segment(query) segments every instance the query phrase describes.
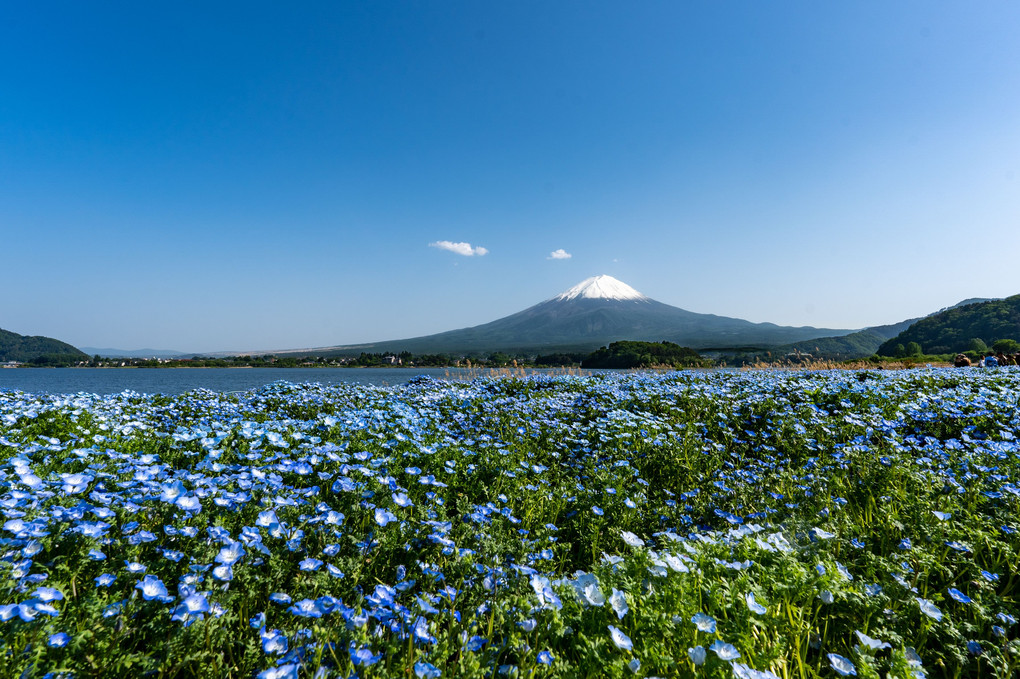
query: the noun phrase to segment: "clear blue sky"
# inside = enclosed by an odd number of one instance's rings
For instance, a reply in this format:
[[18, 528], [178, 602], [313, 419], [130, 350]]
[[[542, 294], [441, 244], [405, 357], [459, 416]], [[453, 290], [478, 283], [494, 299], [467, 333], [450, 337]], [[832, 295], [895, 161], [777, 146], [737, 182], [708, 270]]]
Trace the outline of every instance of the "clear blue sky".
[[[697, 311], [786, 324], [853, 328], [902, 320], [972, 297], [1020, 294], [1020, 2], [455, 2], [194, 3], [5, 3], [0, 19], [0, 328], [92, 346], [202, 351], [306, 347], [416, 336], [486, 322], [547, 299], [590, 275], [609, 273], [659, 301]], [[469, 256], [436, 246], [442, 240], [488, 251]]]

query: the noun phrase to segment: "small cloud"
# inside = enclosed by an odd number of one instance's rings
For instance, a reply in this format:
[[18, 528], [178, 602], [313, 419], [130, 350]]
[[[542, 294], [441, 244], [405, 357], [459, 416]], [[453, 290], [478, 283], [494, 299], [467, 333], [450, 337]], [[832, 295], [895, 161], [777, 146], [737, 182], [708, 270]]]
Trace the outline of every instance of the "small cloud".
[[482, 256], [488, 253], [487, 249], [481, 246], [473, 247], [470, 243], [464, 242], [444, 241], [431, 242], [428, 246], [450, 251], [463, 256]]
[[551, 252], [547, 259], [557, 260], [568, 259], [572, 257], [572, 254], [567, 252], [562, 248]]

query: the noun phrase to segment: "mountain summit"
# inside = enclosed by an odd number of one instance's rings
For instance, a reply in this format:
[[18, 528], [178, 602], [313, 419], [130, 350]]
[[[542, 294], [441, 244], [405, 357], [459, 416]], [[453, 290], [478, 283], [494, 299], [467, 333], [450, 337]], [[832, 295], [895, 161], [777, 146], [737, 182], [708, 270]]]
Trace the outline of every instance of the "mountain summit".
[[693, 348], [756, 347], [781, 345], [813, 338], [847, 334], [850, 330], [821, 329], [810, 327], [787, 327], [689, 311], [656, 301], [611, 276], [601, 275], [589, 278], [554, 297], [519, 312], [482, 325], [427, 336], [365, 344], [317, 348], [278, 353], [313, 355], [357, 355], [362, 352], [377, 353], [452, 354], [457, 355], [485, 354], [500, 351], [527, 355], [560, 351], [590, 351], [619, 340], [668, 341]]
[[563, 301], [581, 298], [587, 299], [627, 300], [649, 301], [649, 299], [630, 286], [617, 279], [607, 275], [600, 275], [586, 279], [555, 297], [551, 301]]

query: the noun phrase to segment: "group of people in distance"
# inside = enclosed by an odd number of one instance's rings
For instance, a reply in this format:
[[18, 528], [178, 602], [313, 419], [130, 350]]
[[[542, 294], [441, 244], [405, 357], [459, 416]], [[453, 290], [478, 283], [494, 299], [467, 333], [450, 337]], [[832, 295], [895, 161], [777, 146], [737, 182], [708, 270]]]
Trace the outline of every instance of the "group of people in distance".
[[979, 358], [973, 362], [963, 353], [959, 353], [955, 358], [954, 363], [955, 367], [993, 367], [1013, 365], [1020, 365], [1020, 353], [1007, 355], [1000, 352], [996, 354], [989, 352], [983, 359]]

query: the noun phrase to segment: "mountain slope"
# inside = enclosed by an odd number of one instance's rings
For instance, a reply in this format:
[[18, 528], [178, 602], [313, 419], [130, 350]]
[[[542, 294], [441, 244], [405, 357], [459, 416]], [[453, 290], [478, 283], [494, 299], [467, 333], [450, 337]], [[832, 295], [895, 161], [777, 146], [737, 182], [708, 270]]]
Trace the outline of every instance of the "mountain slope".
[[26, 336], [0, 329], [0, 361], [14, 361], [25, 362], [45, 356], [76, 358], [88, 358], [85, 354], [71, 345], [55, 339], [41, 336]]
[[667, 341], [695, 348], [750, 345], [771, 346], [819, 337], [848, 334], [850, 330], [789, 327], [693, 312], [654, 301], [611, 276], [597, 276], [588, 279], [557, 296], [517, 313], [482, 325], [421, 337], [359, 345], [343, 346], [277, 353], [333, 355], [408, 351], [415, 354], [442, 353], [467, 354], [499, 351], [521, 353], [540, 351], [590, 351], [618, 340]]
[[904, 331], [882, 344], [877, 351], [880, 355], [891, 356], [896, 354], [896, 345], [917, 342], [924, 352], [930, 354], [953, 353], [967, 350], [971, 339], [978, 338], [990, 346], [995, 341], [1001, 339], [1012, 339], [1020, 341], [1020, 294], [1003, 299], [976, 303], [953, 307], [919, 320]]

